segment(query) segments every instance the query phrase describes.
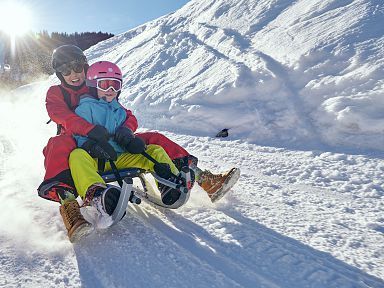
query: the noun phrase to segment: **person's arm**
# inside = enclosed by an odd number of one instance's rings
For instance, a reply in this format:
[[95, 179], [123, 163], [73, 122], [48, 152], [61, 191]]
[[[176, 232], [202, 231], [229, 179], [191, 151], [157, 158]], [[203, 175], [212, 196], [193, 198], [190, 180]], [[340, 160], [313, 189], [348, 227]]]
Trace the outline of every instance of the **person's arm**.
[[126, 112], [126, 119], [122, 126], [126, 127], [132, 130], [132, 132], [135, 132], [138, 127], [138, 123], [136, 118], [130, 110], [124, 108], [124, 109]]
[[93, 129], [94, 125], [83, 119], [77, 115], [70, 109], [65, 101], [59, 86], [53, 86], [48, 89], [46, 100], [46, 107], [49, 117], [56, 123], [61, 125], [68, 131], [75, 134], [83, 135], [87, 135], [89, 131]]

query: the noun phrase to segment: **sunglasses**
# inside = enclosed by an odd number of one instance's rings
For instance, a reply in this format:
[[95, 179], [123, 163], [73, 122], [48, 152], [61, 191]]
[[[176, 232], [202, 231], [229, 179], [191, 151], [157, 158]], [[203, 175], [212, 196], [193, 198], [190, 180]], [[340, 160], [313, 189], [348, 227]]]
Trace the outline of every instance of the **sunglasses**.
[[100, 90], [105, 92], [112, 88], [113, 90], [113, 91], [117, 92], [121, 91], [122, 87], [122, 81], [118, 79], [112, 78], [100, 78], [102, 79], [97, 79], [97, 83], [96, 88]]
[[73, 71], [76, 73], [80, 73], [83, 72], [85, 63], [84, 61], [75, 61], [77, 60], [66, 63], [60, 66], [55, 70], [60, 73], [64, 76], [68, 76], [72, 73], [70, 72]]

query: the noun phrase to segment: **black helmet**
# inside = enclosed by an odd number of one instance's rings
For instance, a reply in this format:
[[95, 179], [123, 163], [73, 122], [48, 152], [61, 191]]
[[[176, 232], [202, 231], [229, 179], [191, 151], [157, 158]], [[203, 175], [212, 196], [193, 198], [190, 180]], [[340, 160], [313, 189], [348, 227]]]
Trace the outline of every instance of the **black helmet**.
[[52, 58], [52, 66], [54, 70], [55, 70], [62, 65], [76, 60], [80, 61], [84, 61], [84, 63], [88, 63], [86, 57], [83, 52], [80, 48], [74, 45], [62, 45], [57, 48], [53, 51]]

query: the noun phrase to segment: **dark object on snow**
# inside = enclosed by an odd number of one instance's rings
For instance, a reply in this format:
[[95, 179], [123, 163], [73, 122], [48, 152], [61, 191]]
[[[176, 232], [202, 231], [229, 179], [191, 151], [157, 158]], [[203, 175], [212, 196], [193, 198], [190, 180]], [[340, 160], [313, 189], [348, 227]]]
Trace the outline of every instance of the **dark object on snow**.
[[228, 135], [228, 130], [230, 129], [225, 128], [224, 129], [220, 131], [220, 132], [216, 134], [216, 137], [221, 137], [223, 138], [228, 137], [229, 133]]

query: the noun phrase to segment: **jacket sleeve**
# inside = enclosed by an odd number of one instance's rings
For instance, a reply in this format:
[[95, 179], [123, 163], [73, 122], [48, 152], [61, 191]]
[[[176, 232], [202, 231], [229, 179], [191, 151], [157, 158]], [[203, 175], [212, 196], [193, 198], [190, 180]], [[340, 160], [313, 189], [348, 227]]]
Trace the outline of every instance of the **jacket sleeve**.
[[63, 125], [66, 131], [68, 131], [73, 134], [85, 135], [95, 126], [80, 117], [74, 113], [74, 111], [70, 110], [65, 101], [61, 91], [58, 86], [53, 86], [48, 89], [46, 100], [46, 108], [49, 116], [55, 123]]
[[138, 123], [136, 118], [131, 111], [124, 108], [126, 112], [126, 121], [121, 125], [131, 129], [134, 133], [138, 127]]

